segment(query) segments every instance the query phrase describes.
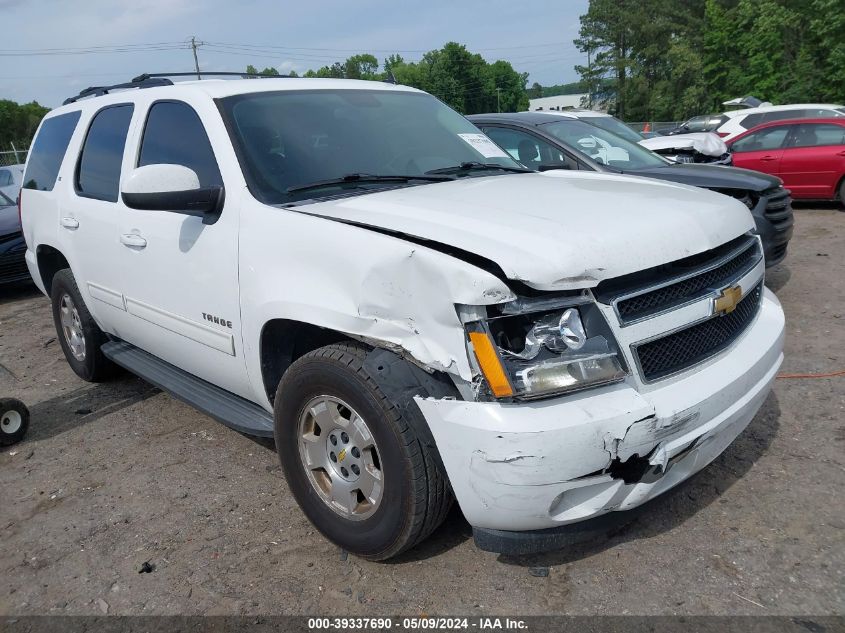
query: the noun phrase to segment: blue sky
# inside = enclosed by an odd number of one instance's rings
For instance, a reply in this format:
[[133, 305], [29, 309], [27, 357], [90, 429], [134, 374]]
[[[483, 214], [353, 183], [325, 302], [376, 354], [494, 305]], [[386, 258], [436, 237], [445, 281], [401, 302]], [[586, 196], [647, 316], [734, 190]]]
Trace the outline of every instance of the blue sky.
[[[206, 44], [198, 49], [201, 68], [209, 70], [242, 70], [249, 62], [260, 68], [269, 66], [301, 72], [344, 59], [355, 52], [371, 52], [381, 60], [393, 51], [409, 60], [418, 60], [424, 51], [441, 47], [447, 41], [461, 42], [490, 61], [506, 58], [518, 71], [530, 73], [530, 79], [546, 85], [577, 80], [573, 65], [586, 62], [583, 55], [571, 44], [579, 28], [579, 16], [587, 10], [587, 0], [536, 0], [530, 4], [508, 0], [494, 0], [466, 2], [428, 0], [414, 3], [382, 0], [287, 2], [279, 0], [0, 0], [0, 22], [3, 34], [0, 76], [0, 97], [22, 102], [36, 100], [47, 106], [58, 106], [64, 98], [88, 86], [121, 82], [143, 72], [194, 70], [190, 48], [182, 48], [192, 35]], [[68, 54], [71, 48], [128, 46], [127, 52], [105, 52]], [[21, 54], [21, 51], [55, 49], [51, 55]]]

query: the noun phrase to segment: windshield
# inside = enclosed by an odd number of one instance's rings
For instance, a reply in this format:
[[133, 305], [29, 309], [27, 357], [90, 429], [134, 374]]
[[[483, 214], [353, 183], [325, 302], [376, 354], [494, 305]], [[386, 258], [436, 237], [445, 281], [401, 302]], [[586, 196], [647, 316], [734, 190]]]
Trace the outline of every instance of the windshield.
[[663, 158], [638, 144], [633, 143], [610, 132], [580, 120], [568, 120], [548, 123], [540, 126], [543, 131], [554, 136], [573, 149], [589, 157], [595, 161], [625, 171], [664, 166], [668, 164]]
[[[337, 89], [329, 90], [267, 92], [234, 96], [219, 101], [239, 156], [240, 162], [251, 191], [260, 200], [269, 204], [281, 204], [309, 198], [355, 192], [363, 193], [380, 188], [422, 184], [451, 177], [432, 178], [432, 172], [471, 163], [482, 168], [457, 172], [458, 176], [492, 175], [503, 174], [496, 166], [517, 170], [521, 167], [462, 116], [429, 94], [406, 91]], [[427, 180], [415, 180], [413, 176], [427, 176]], [[324, 182], [342, 180], [332, 185]]]
[[591, 117], [583, 117], [581, 120], [635, 143], [642, 140], [642, 136], [623, 122], [611, 116], [595, 116]]

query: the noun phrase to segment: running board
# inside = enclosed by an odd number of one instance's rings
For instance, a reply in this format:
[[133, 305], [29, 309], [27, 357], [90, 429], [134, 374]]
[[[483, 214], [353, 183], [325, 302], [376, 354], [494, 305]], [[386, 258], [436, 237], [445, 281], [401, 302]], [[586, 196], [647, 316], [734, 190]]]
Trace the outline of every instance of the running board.
[[256, 404], [194, 376], [124, 341], [115, 340], [105, 343], [101, 348], [103, 354], [113, 362], [227, 426], [241, 433], [262, 437], [274, 437], [274, 424], [272, 415]]

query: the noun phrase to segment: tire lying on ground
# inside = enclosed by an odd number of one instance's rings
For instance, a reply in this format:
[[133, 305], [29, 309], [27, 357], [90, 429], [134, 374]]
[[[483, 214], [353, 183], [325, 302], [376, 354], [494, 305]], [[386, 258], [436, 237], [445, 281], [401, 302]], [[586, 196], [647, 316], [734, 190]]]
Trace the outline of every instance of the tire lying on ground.
[[17, 443], [24, 437], [28, 429], [30, 416], [28, 408], [20, 400], [13, 398], [0, 398], [0, 445], [7, 446]]

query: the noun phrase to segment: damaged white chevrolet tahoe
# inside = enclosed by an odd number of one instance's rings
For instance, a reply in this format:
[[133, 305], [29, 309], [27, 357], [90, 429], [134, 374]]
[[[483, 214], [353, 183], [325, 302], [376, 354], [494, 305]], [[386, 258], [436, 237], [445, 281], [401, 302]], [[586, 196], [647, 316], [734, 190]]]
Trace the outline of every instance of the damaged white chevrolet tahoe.
[[72, 369], [85, 380], [103, 381], [119, 364], [241, 432], [274, 438], [290, 489], [307, 516], [326, 537], [362, 558], [387, 559], [420, 542], [440, 524], [455, 498], [482, 548], [513, 553], [558, 547], [661, 494], [708, 464], [738, 436], [762, 405], [782, 359], [783, 315], [777, 300], [763, 285], [764, 263], [751, 216], [742, 203], [712, 192], [650, 179], [565, 171], [529, 174], [462, 117], [430, 95], [406, 87], [368, 82], [309, 79], [207, 80], [173, 84], [167, 77], [145, 75], [121, 86], [87, 90], [44, 118], [29, 157], [20, 201], [30, 273], [51, 300], [59, 340]]

